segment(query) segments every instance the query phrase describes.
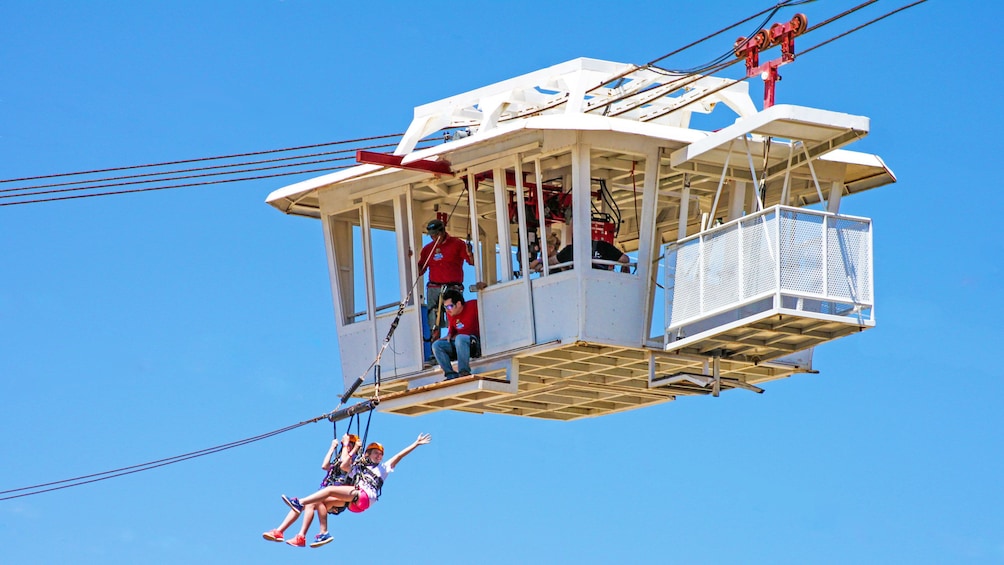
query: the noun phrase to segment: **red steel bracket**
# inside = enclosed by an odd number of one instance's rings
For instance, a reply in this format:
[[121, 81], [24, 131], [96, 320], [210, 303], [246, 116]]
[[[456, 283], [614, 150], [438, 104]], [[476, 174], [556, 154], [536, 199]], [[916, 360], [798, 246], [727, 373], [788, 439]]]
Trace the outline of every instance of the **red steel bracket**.
[[453, 175], [450, 163], [442, 160], [436, 161], [426, 159], [418, 160], [407, 163], [403, 163], [403, 156], [359, 150], [356, 152], [356, 161], [360, 163], [369, 164], [373, 164], [410, 170], [414, 170], [446, 175]]

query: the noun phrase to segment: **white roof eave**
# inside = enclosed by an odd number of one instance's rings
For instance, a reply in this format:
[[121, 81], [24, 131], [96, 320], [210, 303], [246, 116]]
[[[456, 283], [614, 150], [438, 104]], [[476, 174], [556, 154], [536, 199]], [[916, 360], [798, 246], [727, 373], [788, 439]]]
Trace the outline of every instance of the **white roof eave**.
[[277, 189], [269, 194], [264, 201], [284, 213], [295, 213], [290, 209], [294, 204], [305, 196], [324, 187], [351, 179], [355, 179], [373, 173], [377, 173], [385, 168], [380, 165], [362, 164], [351, 168], [309, 179]]

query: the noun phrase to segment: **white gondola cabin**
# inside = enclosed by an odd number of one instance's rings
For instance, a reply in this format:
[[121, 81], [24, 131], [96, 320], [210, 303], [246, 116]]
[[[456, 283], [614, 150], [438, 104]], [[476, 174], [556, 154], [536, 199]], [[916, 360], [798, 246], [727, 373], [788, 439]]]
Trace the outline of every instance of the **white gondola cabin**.
[[[614, 62], [578, 59], [416, 108], [414, 120], [392, 155], [360, 154], [363, 164], [276, 190], [266, 201], [285, 213], [320, 218], [326, 243], [345, 387], [364, 372], [376, 355], [401, 302], [414, 290], [382, 362], [381, 411], [412, 415], [447, 409], [566, 420], [605, 414], [735, 388], [759, 391], [762, 383], [811, 370], [812, 347], [874, 326], [871, 221], [838, 213], [842, 197], [896, 181], [878, 156], [840, 149], [868, 133], [868, 118], [785, 104], [757, 112], [745, 84], [714, 77], [681, 80], [681, 76]], [[479, 302], [483, 356], [472, 361], [473, 376], [449, 381], [430, 358], [418, 262], [424, 224], [439, 214], [448, 216], [447, 230], [473, 244], [475, 265], [467, 284], [486, 283], [475, 297]], [[606, 239], [631, 257], [629, 268], [596, 268], [589, 245], [573, 245], [572, 263], [535, 272], [526, 268], [549, 235], [565, 243]], [[735, 122], [713, 133], [689, 127], [694, 113], [709, 114], [724, 103]], [[432, 145], [419, 141], [443, 131], [455, 132]], [[372, 378], [356, 394], [372, 395]]]

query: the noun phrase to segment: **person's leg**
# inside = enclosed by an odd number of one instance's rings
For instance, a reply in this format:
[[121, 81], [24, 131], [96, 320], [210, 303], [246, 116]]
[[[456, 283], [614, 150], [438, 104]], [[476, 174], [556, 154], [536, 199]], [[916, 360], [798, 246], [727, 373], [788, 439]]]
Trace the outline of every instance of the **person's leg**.
[[301, 499], [300, 502], [306, 506], [308, 504], [315, 504], [323, 501], [329, 497], [344, 501], [351, 501], [355, 495], [355, 487], [351, 485], [339, 485], [335, 486], [329, 486]]
[[300, 531], [298, 533], [293, 539], [286, 541], [287, 544], [296, 547], [306, 547], [306, 534], [309, 529], [316, 508], [316, 504], [303, 504], [302, 509], [302, 523]]
[[285, 540], [283, 535], [285, 531], [296, 519], [299, 514], [292, 510], [291, 509], [279, 526], [279, 527], [263, 534], [263, 537], [267, 540], [280, 542]]
[[328, 524], [327, 519], [328, 511], [328, 507], [322, 503], [318, 505], [318, 510], [319, 533], [322, 534], [328, 532]]
[[315, 537], [314, 541], [310, 543], [310, 548], [317, 548], [332, 542], [333, 538], [329, 532], [327, 522], [328, 514], [335, 505], [342, 506], [346, 502], [330, 497], [323, 502], [318, 504], [318, 510], [319, 532]]
[[280, 525], [276, 530], [280, 532], [285, 532], [288, 527], [295, 521], [298, 515], [295, 511], [291, 510], [287, 513], [285, 518]]
[[437, 329], [444, 327], [443, 318], [443, 314], [440, 302], [440, 296], [442, 292], [442, 287], [430, 287], [426, 286], [426, 304], [428, 312], [428, 321], [430, 329], [432, 332], [431, 339], [434, 341], [440, 337]]
[[447, 377], [455, 376], [456, 374], [453, 369], [452, 364], [452, 359], [456, 357], [456, 352], [454, 346], [450, 341], [444, 340], [440, 340], [433, 343], [433, 352], [437, 361]]
[[304, 503], [304, 510], [302, 513], [302, 519], [301, 528], [298, 535], [305, 537], [313, 520], [315, 511], [317, 510], [317, 504]]
[[470, 335], [460, 334], [454, 339], [455, 347], [454, 347], [457, 360], [457, 367], [458, 373], [462, 376], [470, 375], [470, 349], [471, 339]]

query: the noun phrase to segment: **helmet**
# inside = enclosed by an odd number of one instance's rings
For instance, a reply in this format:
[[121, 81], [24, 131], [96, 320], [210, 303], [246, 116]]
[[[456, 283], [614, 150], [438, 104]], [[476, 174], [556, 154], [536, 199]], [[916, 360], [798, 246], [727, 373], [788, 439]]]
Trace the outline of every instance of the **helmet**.
[[348, 443], [353, 444], [358, 444], [360, 439], [357, 435], [349, 433], [348, 435], [347, 433], [348, 439]]
[[436, 219], [432, 219], [426, 226], [426, 231], [431, 232], [438, 232], [445, 231], [445, 225], [442, 220]]
[[382, 454], [384, 453], [384, 449], [381, 443], [373, 442], [366, 447], [364, 453], [368, 453], [369, 451], [374, 449], [379, 450]]

